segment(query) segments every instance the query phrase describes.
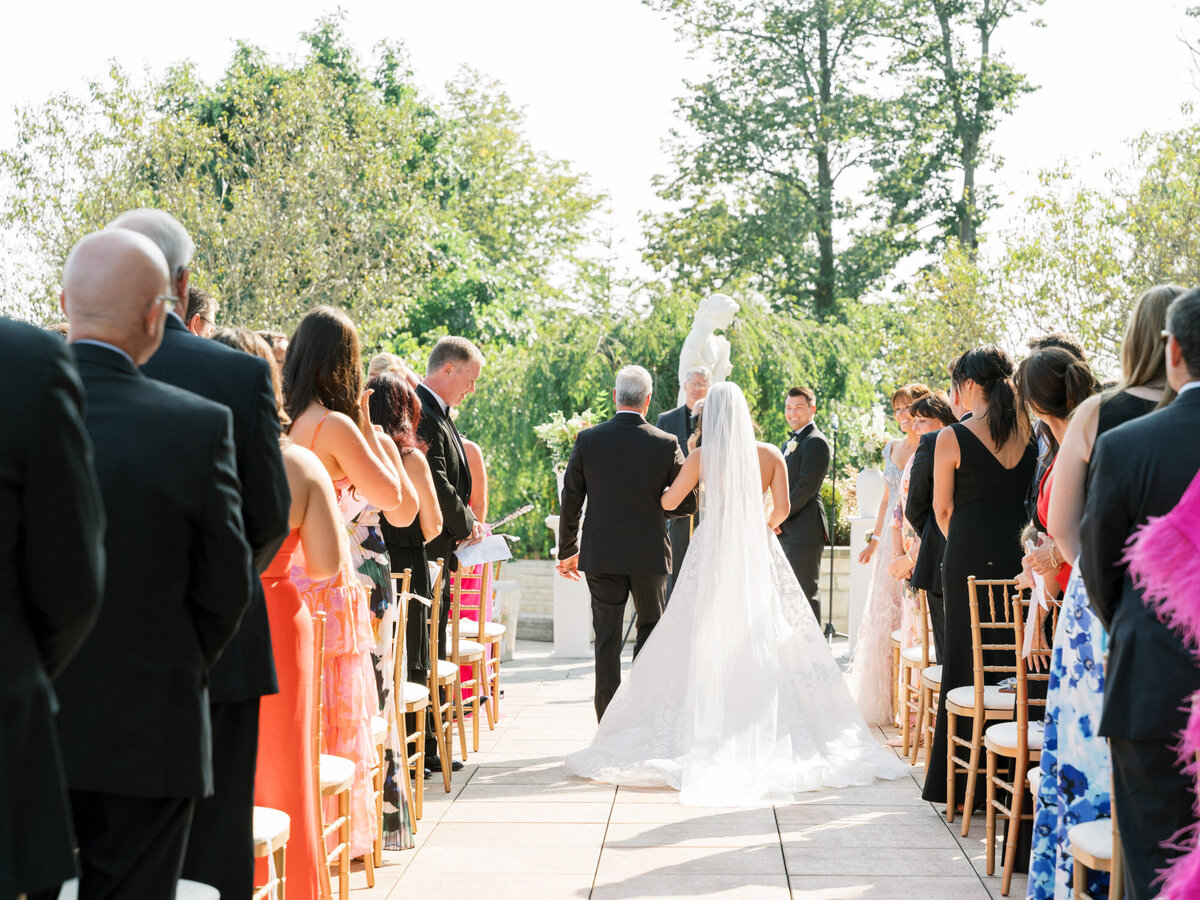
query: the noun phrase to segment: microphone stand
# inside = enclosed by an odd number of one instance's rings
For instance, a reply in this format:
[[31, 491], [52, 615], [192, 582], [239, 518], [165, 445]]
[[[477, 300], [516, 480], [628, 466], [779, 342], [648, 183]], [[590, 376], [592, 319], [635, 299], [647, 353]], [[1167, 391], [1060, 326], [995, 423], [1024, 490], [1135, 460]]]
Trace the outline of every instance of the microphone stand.
[[832, 523], [829, 536], [829, 566], [827, 620], [823, 633], [831, 647], [834, 637], [848, 637], [837, 631], [832, 621], [834, 589], [834, 571], [836, 536], [836, 529], [838, 514], [836, 485], [838, 434], [840, 423], [838, 415], [834, 413], [830, 420], [832, 436], [832, 457], [830, 470], [831, 484], [831, 515]]

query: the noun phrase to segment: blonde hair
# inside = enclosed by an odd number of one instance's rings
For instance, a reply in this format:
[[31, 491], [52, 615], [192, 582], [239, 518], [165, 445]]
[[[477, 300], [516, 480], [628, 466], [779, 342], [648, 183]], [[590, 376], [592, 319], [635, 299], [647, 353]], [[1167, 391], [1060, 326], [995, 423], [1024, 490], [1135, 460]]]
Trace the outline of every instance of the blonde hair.
[[368, 380], [385, 372], [396, 371], [406, 378], [409, 373], [409, 368], [403, 360], [397, 355], [385, 352], [375, 355], [368, 364]]
[[1121, 347], [1122, 380], [1117, 391], [1139, 386], [1165, 382], [1166, 370], [1161, 334], [1166, 326], [1166, 312], [1173, 300], [1187, 292], [1186, 288], [1171, 284], [1153, 286], [1143, 293], [1136, 302], [1128, 320]]

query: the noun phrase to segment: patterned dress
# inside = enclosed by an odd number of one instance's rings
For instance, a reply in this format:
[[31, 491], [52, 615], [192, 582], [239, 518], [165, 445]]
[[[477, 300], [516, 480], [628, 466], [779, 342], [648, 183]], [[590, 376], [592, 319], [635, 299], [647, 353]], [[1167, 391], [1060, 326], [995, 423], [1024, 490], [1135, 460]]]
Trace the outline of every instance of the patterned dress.
[[[1096, 734], [1102, 709], [1105, 679], [1104, 661], [1107, 650], [1107, 634], [1091, 608], [1080, 570], [1075, 566], [1066, 590], [1055, 633], [1049, 678], [1040, 769], [1042, 777], [1036, 805], [1027, 893], [1030, 900], [1071, 897], [1072, 859], [1068, 849], [1067, 830], [1074, 825], [1110, 815], [1111, 760], [1105, 740]], [[1106, 872], [1091, 872], [1086, 890], [1093, 896], [1107, 896], [1109, 878]]]

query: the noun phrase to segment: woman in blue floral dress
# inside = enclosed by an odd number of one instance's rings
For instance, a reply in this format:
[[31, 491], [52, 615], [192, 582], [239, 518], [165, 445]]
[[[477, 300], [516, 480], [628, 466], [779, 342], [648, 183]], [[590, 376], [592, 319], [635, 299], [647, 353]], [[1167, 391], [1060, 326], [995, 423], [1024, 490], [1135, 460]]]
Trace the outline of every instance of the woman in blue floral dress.
[[[1072, 864], [1066, 832], [1075, 825], [1111, 815], [1111, 760], [1106, 739], [1097, 734], [1103, 705], [1107, 635], [1091, 607], [1077, 564], [1065, 589], [1053, 645], [1040, 769], [1042, 777], [1036, 802], [1027, 891], [1028, 900], [1068, 900], [1072, 895]], [[1161, 397], [1166, 375], [1160, 335], [1165, 326], [1166, 308], [1184, 289], [1161, 285], [1144, 293], [1138, 300], [1128, 322], [1122, 345], [1123, 382], [1118, 389], [1086, 399], [1075, 410], [1055, 462], [1055, 484], [1047, 521], [1060, 559], [1074, 559], [1079, 551], [1079, 529], [1090, 453], [1099, 434], [1152, 410]], [[1092, 896], [1107, 896], [1109, 874], [1092, 872], [1084, 889]]]

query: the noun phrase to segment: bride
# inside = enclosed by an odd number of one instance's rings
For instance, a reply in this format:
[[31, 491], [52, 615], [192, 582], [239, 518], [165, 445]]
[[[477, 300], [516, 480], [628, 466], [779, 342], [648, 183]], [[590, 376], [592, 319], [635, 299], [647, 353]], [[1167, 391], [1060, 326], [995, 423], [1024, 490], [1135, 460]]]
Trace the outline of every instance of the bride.
[[[876, 741], [864, 723], [771, 527], [787, 514], [788, 494], [784, 461], [777, 448], [755, 442], [749, 411], [741, 389], [727, 381], [710, 389], [702, 416], [703, 440], [661, 499], [664, 508], [671, 508], [700, 481], [702, 488], [702, 521], [694, 535], [670, 603], [609, 706], [589, 747], [566, 757], [567, 772], [612, 784], [671, 787], [679, 791], [682, 804], [699, 806], [751, 806], [792, 802], [800, 792], [862, 784], [903, 774], [904, 764]], [[775, 507], [768, 521], [764, 516], [763, 495], [769, 489]]]

